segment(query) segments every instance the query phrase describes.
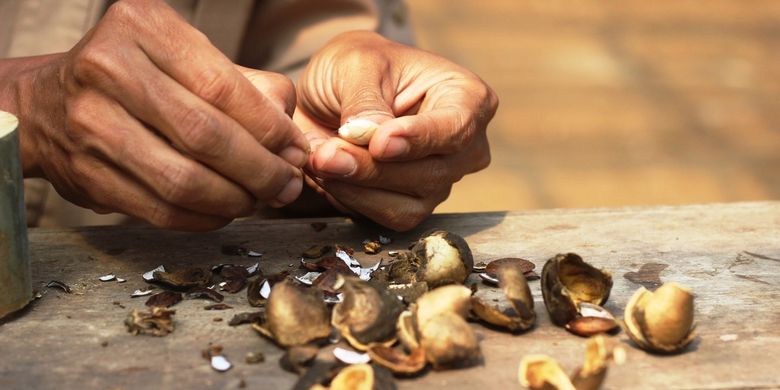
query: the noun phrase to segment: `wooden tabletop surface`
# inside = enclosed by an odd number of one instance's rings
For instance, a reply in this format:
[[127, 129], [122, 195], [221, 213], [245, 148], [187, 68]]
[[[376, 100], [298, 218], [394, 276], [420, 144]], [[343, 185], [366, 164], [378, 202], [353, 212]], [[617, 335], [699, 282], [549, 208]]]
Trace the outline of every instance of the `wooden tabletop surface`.
[[[176, 331], [165, 337], [131, 336], [122, 322], [131, 309], [143, 309], [145, 298], [129, 298], [132, 290], [145, 286], [140, 274], [159, 265], [191, 264], [210, 265], [226, 262], [251, 263], [253, 259], [224, 256], [219, 250], [223, 244], [237, 244], [266, 253], [259, 261], [263, 271], [297, 270], [298, 255], [310, 245], [339, 243], [358, 248], [362, 240], [382, 233], [395, 239], [389, 249], [401, 249], [429, 228], [442, 228], [464, 235], [479, 262], [516, 255], [534, 261], [539, 271], [545, 260], [559, 252], [576, 252], [595, 265], [612, 271], [615, 283], [607, 307], [622, 318], [623, 307], [642, 279], [652, 280], [656, 271], [662, 282], [675, 281], [694, 289], [699, 336], [686, 353], [673, 356], [655, 356], [634, 348], [623, 332], [613, 336], [627, 346], [627, 362], [611, 367], [604, 389], [719, 389], [730, 388], [759, 389], [780, 387], [777, 365], [780, 346], [780, 202], [764, 202], [640, 208], [556, 210], [522, 212], [435, 215], [413, 232], [401, 234], [343, 219], [329, 219], [327, 228], [317, 233], [310, 225], [311, 219], [238, 222], [217, 232], [198, 234], [165, 232], [143, 227], [116, 227], [30, 231], [30, 249], [34, 287], [47, 292], [22, 312], [0, 323], [0, 389], [53, 389], [238, 388], [242, 381], [250, 388], [289, 388], [297, 377], [280, 369], [277, 362], [282, 352], [247, 326], [230, 327], [227, 322], [236, 312], [251, 311], [243, 291], [224, 300], [235, 308], [224, 311], [203, 311], [207, 301], [188, 299], [176, 305]], [[536, 328], [519, 336], [497, 332], [474, 323], [484, 357], [482, 364], [461, 370], [429, 372], [417, 378], [398, 380], [398, 388], [518, 388], [517, 365], [524, 354], [545, 353], [557, 359], [567, 372], [581, 364], [584, 340], [550, 324], [537, 282], [530, 282], [539, 319]], [[220, 344], [235, 367], [226, 373], [214, 372], [200, 352], [211, 342]], [[267, 362], [250, 366], [243, 361], [248, 351], [263, 351]], [[41, 287], [52, 279], [70, 284], [73, 294]], [[97, 277], [109, 273], [128, 279], [127, 283], [99, 282]], [[368, 264], [386, 256], [386, 251], [378, 255], [359, 255]], [[328, 349], [319, 352], [321, 358], [331, 358]]]

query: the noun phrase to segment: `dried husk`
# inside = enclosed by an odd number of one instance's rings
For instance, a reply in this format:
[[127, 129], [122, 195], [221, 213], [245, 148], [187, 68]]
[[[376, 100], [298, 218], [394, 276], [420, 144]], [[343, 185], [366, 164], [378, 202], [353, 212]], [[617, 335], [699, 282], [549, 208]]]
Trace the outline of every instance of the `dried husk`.
[[402, 375], [412, 375], [418, 373], [425, 367], [427, 363], [424, 350], [420, 348], [413, 349], [408, 355], [390, 347], [379, 345], [371, 345], [367, 351], [372, 361], [377, 364], [385, 367], [395, 374]]
[[420, 262], [414, 278], [415, 281], [426, 281], [431, 288], [453, 283], [462, 284], [471, 272], [473, 265], [473, 258], [472, 253], [466, 241], [460, 236], [450, 232], [439, 230], [431, 233], [421, 238], [412, 246], [411, 251]]
[[179, 268], [169, 272], [161, 271], [155, 271], [152, 275], [154, 281], [167, 285], [174, 288], [207, 287], [211, 279], [211, 271], [198, 267], [185, 267], [183, 268]]
[[182, 294], [177, 292], [169, 291], [164, 291], [153, 295], [149, 297], [145, 303], [146, 306], [155, 307], [169, 307], [178, 303], [183, 300]]
[[416, 302], [419, 298], [430, 290], [426, 282], [413, 282], [415, 283], [395, 284], [389, 284], [387, 287], [392, 294], [401, 298], [405, 304], [410, 304]]
[[174, 323], [172, 317], [177, 311], [171, 310], [161, 307], [152, 307], [149, 312], [144, 312], [137, 310], [133, 310], [128, 316], [125, 321], [128, 331], [134, 335], [143, 334], [160, 337], [165, 336], [169, 333], [174, 331]]
[[596, 268], [585, 262], [579, 255], [572, 253], [559, 254], [547, 261], [543, 268], [541, 285], [545, 306], [554, 325], [563, 326], [577, 316], [579, 305], [582, 301], [602, 306], [608, 299], [612, 285], [612, 278], [610, 273]]
[[334, 307], [332, 315], [332, 323], [341, 334], [352, 346], [364, 352], [370, 343], [393, 343], [395, 339], [397, 318], [404, 309], [400, 301], [386, 290], [374, 284], [351, 277], [346, 278], [339, 276], [341, 283], [337, 282], [338, 288], [344, 295], [343, 301]]
[[331, 331], [328, 309], [321, 296], [316, 290], [305, 289], [292, 283], [289, 279], [285, 280], [274, 285], [266, 307], [266, 321], [262, 324], [252, 324], [254, 328], [264, 335], [270, 338], [283, 347], [288, 347], [306, 344], [310, 342], [328, 337]]
[[694, 298], [690, 290], [675, 283], [665, 283], [654, 292], [650, 292], [643, 287], [639, 288], [629, 301], [625, 309], [624, 318], [626, 332], [629, 336], [639, 347], [648, 351], [660, 353], [674, 353], [683, 350], [695, 339], [694, 308]]
[[471, 297], [472, 312], [481, 320], [494, 325], [505, 328], [513, 332], [529, 330], [533, 326], [536, 320], [533, 299], [529, 287], [523, 274], [523, 265], [516, 262], [506, 262], [503, 266], [497, 267], [495, 271], [499, 280], [499, 285], [503, 292], [506, 301], [503, 306], [503, 310], [484, 302], [476, 296]]

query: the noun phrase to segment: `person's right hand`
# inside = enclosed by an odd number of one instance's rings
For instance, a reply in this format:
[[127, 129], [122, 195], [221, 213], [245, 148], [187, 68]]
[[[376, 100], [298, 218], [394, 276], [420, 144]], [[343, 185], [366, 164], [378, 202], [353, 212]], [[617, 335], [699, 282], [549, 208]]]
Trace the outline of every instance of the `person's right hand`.
[[21, 87], [20, 104], [24, 148], [23, 163], [27, 174], [47, 178], [65, 199], [100, 212], [120, 212], [140, 218], [160, 227], [188, 230], [203, 230], [221, 227], [237, 217], [250, 214], [258, 201], [277, 207], [295, 201], [302, 188], [301, 168], [307, 160], [308, 143], [289, 117], [296, 104], [293, 84], [281, 75], [238, 67], [211, 45], [207, 38], [191, 26], [162, 1], [119, 1], [111, 6], [101, 21], [68, 53], [55, 57], [26, 79], [30, 84]]

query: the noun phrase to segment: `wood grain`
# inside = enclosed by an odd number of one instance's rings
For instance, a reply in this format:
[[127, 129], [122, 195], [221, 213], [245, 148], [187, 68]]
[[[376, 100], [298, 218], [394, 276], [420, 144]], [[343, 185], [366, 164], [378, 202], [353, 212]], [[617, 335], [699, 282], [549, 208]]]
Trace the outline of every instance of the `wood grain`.
[[[28, 309], [0, 325], [0, 389], [43, 389], [236, 388], [243, 378], [249, 388], [289, 388], [296, 376], [282, 371], [277, 363], [282, 351], [267, 342], [247, 326], [232, 327], [212, 319], [217, 315], [227, 320], [235, 313], [249, 310], [243, 293], [226, 296], [225, 302], [235, 307], [225, 311], [202, 310], [209, 302], [188, 299], [176, 306], [176, 332], [162, 338], [129, 335], [122, 322], [131, 308], [143, 308], [144, 298], [129, 298], [134, 289], [145, 285], [140, 274], [162, 264], [214, 264], [227, 261], [249, 263], [249, 258], [231, 258], [219, 253], [222, 244], [237, 244], [266, 252], [260, 263], [265, 272], [297, 268], [298, 254], [313, 244], [338, 243], [358, 247], [362, 240], [383, 233], [395, 239], [389, 247], [400, 250], [427, 228], [444, 228], [465, 236], [475, 253], [475, 262], [504, 257], [521, 257], [534, 261], [539, 269], [545, 260], [558, 252], [575, 251], [593, 264], [613, 271], [615, 283], [607, 308], [620, 317], [627, 299], [640, 286], [623, 277], [649, 263], [669, 265], [658, 274], [662, 282], [675, 281], [691, 287], [696, 295], [696, 319], [700, 335], [688, 352], [674, 356], [654, 356], [629, 346], [626, 364], [610, 368], [605, 389], [674, 389], [777, 388], [780, 384], [774, 357], [780, 354], [780, 202], [766, 202], [641, 208], [558, 210], [527, 212], [436, 215], [415, 231], [401, 234], [387, 232], [377, 226], [330, 218], [327, 229], [316, 233], [309, 225], [313, 220], [280, 220], [236, 223], [220, 231], [203, 234], [185, 234], [140, 227], [122, 227], [51, 230], [32, 229], [30, 236], [33, 277], [36, 287], [55, 278], [71, 285], [73, 294], [51, 289]], [[557, 358], [568, 372], [580, 364], [585, 340], [551, 325], [541, 299], [538, 282], [530, 282], [540, 323], [532, 331], [515, 337], [472, 324], [481, 339], [484, 363], [476, 367], [454, 371], [430, 372], [418, 378], [399, 380], [399, 388], [518, 388], [517, 369], [522, 355], [541, 352]], [[235, 367], [226, 373], [215, 373], [199, 354], [210, 342], [221, 343]], [[243, 362], [248, 351], [263, 351], [267, 362], [252, 366]], [[96, 277], [110, 272], [129, 280], [125, 284], [99, 282]], [[360, 256], [368, 263], [386, 255]], [[612, 337], [630, 345], [624, 333]], [[736, 341], [722, 341], [723, 335], [736, 335]]]

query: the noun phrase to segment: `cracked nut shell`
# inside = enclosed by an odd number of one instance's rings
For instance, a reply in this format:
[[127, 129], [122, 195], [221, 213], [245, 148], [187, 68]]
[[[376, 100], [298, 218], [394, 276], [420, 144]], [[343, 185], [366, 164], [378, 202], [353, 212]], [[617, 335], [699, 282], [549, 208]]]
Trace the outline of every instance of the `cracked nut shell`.
[[695, 337], [694, 310], [694, 297], [690, 290], [676, 283], [665, 283], [654, 292], [650, 292], [643, 287], [639, 288], [629, 301], [625, 309], [624, 318], [627, 334], [641, 348], [652, 352], [665, 353], [673, 353], [681, 351], [691, 343]]

